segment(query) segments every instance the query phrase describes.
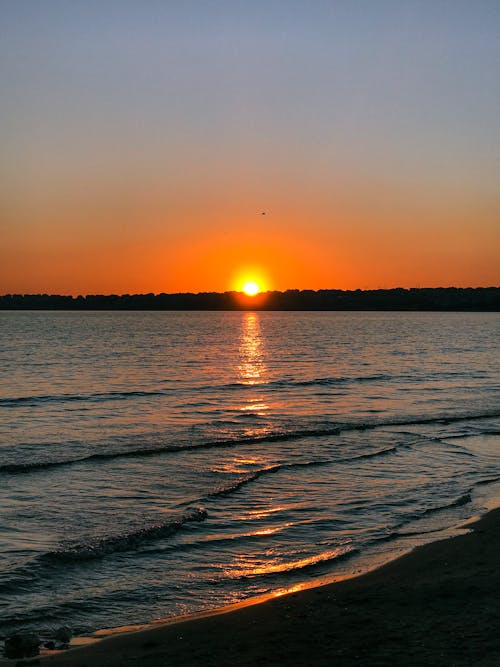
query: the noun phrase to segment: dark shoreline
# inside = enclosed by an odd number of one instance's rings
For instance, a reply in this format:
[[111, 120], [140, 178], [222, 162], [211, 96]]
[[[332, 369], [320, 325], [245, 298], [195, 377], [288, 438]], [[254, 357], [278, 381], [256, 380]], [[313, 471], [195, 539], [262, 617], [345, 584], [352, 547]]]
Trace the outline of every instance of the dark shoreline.
[[500, 312], [500, 287], [462, 288], [447, 287], [443, 288], [404, 288], [369, 290], [338, 290], [334, 289], [270, 291], [253, 296], [248, 296], [240, 292], [207, 292], [203, 293], [95, 295], [78, 296], [38, 294], [10, 294], [0, 295], [0, 310], [187, 310], [230, 311], [247, 310], [294, 311], [376, 311], [485, 312]]
[[36, 659], [48, 667], [164, 667], [258, 665], [330, 666], [371, 665], [493, 666], [500, 664], [500, 508], [491, 511], [476, 523], [466, 526], [474, 529], [462, 535], [418, 547], [410, 553], [360, 577], [269, 599], [259, 604], [153, 626], [141, 631], [117, 635], [91, 645], [60, 654]]

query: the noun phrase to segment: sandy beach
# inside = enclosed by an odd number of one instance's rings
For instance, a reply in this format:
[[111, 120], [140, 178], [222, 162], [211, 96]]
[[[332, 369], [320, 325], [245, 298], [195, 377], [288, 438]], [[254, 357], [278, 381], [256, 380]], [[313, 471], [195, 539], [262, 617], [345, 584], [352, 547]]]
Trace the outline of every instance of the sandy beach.
[[48, 667], [133, 667], [208, 665], [219, 666], [250, 665], [498, 665], [500, 661], [500, 633], [499, 610], [500, 575], [498, 566], [500, 554], [500, 509], [495, 509], [470, 526], [473, 530], [457, 537], [425, 545], [393, 562], [360, 577], [271, 599], [263, 603], [205, 617], [154, 626], [145, 630], [113, 636], [93, 644], [61, 654], [21, 661], [4, 661], [0, 664], [44, 664]]

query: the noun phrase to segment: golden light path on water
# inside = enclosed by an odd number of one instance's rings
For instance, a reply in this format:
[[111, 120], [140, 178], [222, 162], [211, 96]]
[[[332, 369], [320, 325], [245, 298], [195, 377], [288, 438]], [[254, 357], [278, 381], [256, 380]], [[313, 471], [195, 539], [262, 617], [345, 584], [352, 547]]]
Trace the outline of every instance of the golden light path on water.
[[[251, 388], [255, 388], [255, 393], [251, 393], [245, 404], [240, 406], [238, 410], [260, 416], [268, 414], [271, 407], [268, 402], [264, 402], [259, 394], [259, 387], [268, 380], [269, 374], [266, 362], [266, 346], [258, 313], [248, 311], [242, 315], [239, 348], [239, 361], [237, 372], [239, 382]], [[230, 566], [224, 569], [225, 576], [229, 578], [252, 577], [267, 574], [281, 573], [296, 569], [300, 569], [335, 558], [351, 549], [343, 545], [335, 549], [296, 559], [283, 558], [283, 554], [274, 552], [272, 548], [268, 549], [265, 558], [243, 553], [236, 556]], [[291, 526], [293, 522], [285, 522], [277, 526], [265, 526], [258, 530], [239, 534], [243, 536], [262, 537], [272, 535], [285, 530]], [[230, 464], [226, 464], [225, 472], [243, 472], [242, 463], [250, 463], [264, 468], [267, 462], [265, 454], [258, 459], [246, 460], [236, 457]], [[272, 505], [267, 508], [256, 512], [251, 511], [245, 516], [240, 516], [240, 520], [254, 519], [258, 516], [263, 518], [285, 509], [281, 506]], [[254, 428], [246, 432], [247, 436], [262, 435], [262, 430]], [[229, 595], [227, 603], [235, 602], [237, 598]]]
[[[267, 379], [268, 371], [265, 360], [265, 345], [260, 326], [259, 315], [254, 312], [246, 312], [242, 316], [239, 349], [239, 363], [237, 369], [238, 380], [243, 384], [254, 387], [257, 393], [258, 387]], [[266, 565], [263, 560], [259, 563], [244, 563], [245, 556], [241, 554], [225, 572], [226, 576], [248, 576], [266, 572], [278, 572], [287, 569], [288, 565], [284, 563], [278, 563], [275, 558], [272, 563]], [[271, 407], [255, 393], [249, 397], [246, 403], [239, 407], [239, 411], [264, 416]], [[253, 537], [270, 535], [280, 532], [290, 526], [290, 522], [283, 525], [265, 528], [245, 534]], [[242, 459], [238, 457], [233, 462], [233, 472], [240, 471], [243, 464], [265, 465], [265, 461], [254, 459]], [[281, 510], [281, 508], [269, 508], [262, 516]], [[227, 602], [233, 602], [237, 599], [229, 597]], [[253, 430], [247, 435], [253, 435], [258, 432]]]
[[[267, 374], [267, 369], [265, 361], [265, 346], [261, 332], [258, 313], [248, 312], [243, 315], [241, 329], [239, 351], [239, 356], [240, 362], [237, 369], [240, 382], [247, 385], [258, 385], [265, 381]], [[263, 416], [269, 409], [269, 405], [261, 400], [257, 395], [253, 395], [248, 400], [246, 404], [240, 407], [241, 411], [253, 412]]]

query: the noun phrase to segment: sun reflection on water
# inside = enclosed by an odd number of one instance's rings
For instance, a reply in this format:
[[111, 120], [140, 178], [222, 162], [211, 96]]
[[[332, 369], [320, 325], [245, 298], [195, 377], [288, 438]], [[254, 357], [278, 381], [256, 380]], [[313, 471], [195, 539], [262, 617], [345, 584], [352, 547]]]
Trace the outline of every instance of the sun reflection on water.
[[[265, 382], [267, 375], [267, 369], [265, 361], [265, 347], [260, 327], [259, 317], [257, 313], [252, 312], [248, 312], [243, 315], [240, 338], [239, 355], [239, 364], [237, 368], [238, 378], [242, 384], [257, 387]], [[269, 405], [259, 396], [252, 394], [244, 405], [240, 406], [239, 410], [244, 413], [260, 416], [264, 416], [269, 409]]]
[[268, 559], [260, 558], [251, 555], [243, 554], [239, 555], [235, 560], [232, 567], [226, 569], [226, 575], [229, 577], [252, 577], [262, 575], [289, 572], [303, 569], [312, 565], [333, 560], [344, 555], [353, 549], [350, 545], [344, 545], [335, 549], [295, 560], [282, 560], [282, 555], [274, 555], [271, 549], [267, 554]]
[[243, 315], [239, 352], [240, 362], [238, 367], [238, 371], [240, 382], [249, 385], [253, 385], [260, 384], [266, 375], [267, 371], [264, 359], [264, 344], [262, 338], [260, 327], [259, 317], [257, 313], [248, 312]]

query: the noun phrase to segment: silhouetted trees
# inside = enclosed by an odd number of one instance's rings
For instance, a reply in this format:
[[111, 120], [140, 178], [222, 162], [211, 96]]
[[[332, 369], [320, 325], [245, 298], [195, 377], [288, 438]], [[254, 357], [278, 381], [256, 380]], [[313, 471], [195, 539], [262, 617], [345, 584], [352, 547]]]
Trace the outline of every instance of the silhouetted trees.
[[469, 311], [500, 311], [500, 287], [474, 288], [451, 288], [425, 288], [374, 290], [302, 290], [272, 291], [249, 297], [237, 292], [216, 293], [140, 294], [71, 296], [40, 294], [9, 294], [0, 296], [0, 309], [33, 310], [250, 310], [382, 310]]

